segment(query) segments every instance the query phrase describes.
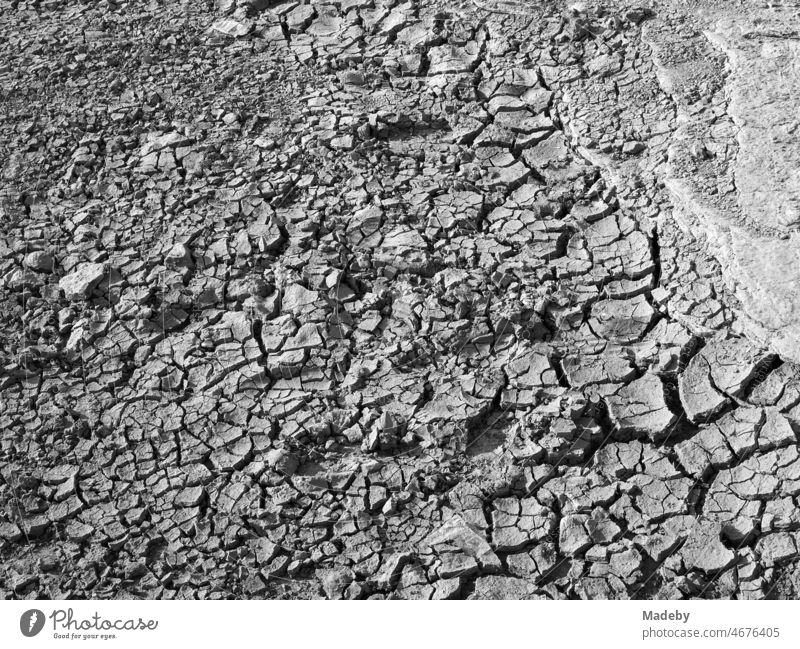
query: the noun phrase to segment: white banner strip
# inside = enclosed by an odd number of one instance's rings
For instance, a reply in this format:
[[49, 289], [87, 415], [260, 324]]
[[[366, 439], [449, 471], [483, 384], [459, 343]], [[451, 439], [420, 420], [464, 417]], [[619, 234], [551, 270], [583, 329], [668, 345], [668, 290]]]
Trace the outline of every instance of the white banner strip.
[[638, 601], [562, 601], [388, 602], [265, 601], [173, 602], [143, 601], [0, 601], [0, 647], [42, 647], [105, 646], [117, 648], [190, 647], [317, 647], [327, 649], [378, 648], [382, 649], [522, 647], [556, 647], [573, 646], [626, 648], [655, 646], [736, 647], [797, 647], [800, 640], [797, 601], [751, 602], [705, 601], [650, 602]]

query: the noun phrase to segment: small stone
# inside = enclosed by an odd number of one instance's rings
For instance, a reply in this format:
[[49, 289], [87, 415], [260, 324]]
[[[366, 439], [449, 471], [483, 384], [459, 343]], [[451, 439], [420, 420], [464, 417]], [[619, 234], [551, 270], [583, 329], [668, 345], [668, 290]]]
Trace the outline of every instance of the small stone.
[[0, 538], [13, 542], [22, 538], [22, 532], [16, 524], [8, 522], [0, 523]]
[[292, 453], [288, 451], [279, 449], [275, 449], [266, 454], [266, 460], [268, 465], [276, 472], [283, 476], [290, 477], [295, 473], [299, 465], [297, 457]]
[[222, 19], [215, 22], [210, 28], [212, 31], [222, 35], [234, 38], [240, 38], [248, 34], [252, 28], [252, 24], [246, 23], [231, 19]]
[[106, 273], [104, 265], [100, 263], [83, 263], [76, 270], [62, 278], [59, 282], [59, 286], [63, 291], [67, 299], [74, 301], [86, 299], [90, 296], [92, 291], [100, 282]]
[[321, 584], [326, 595], [330, 599], [337, 600], [342, 598], [345, 590], [353, 580], [353, 576], [351, 572], [344, 568], [336, 568], [317, 572]]
[[188, 247], [182, 243], [176, 243], [170, 250], [165, 259], [167, 267], [175, 269], [184, 269], [193, 267], [192, 255]]
[[688, 538], [682, 549], [682, 555], [687, 566], [694, 567], [706, 572], [715, 573], [726, 569], [735, 561], [736, 555], [722, 544], [720, 537], [721, 529], [717, 522], [705, 521], [698, 521], [692, 529]]
[[623, 144], [622, 150], [623, 154], [628, 155], [634, 155], [639, 153], [643, 151], [646, 145], [640, 142], [628, 141]]
[[23, 262], [24, 266], [32, 270], [40, 272], [52, 272], [54, 268], [54, 260], [51, 254], [44, 251], [35, 251], [26, 255]]
[[562, 554], [569, 556], [574, 556], [580, 554], [592, 545], [592, 541], [586, 528], [589, 517], [585, 515], [567, 515], [561, 519], [559, 527], [559, 547]]

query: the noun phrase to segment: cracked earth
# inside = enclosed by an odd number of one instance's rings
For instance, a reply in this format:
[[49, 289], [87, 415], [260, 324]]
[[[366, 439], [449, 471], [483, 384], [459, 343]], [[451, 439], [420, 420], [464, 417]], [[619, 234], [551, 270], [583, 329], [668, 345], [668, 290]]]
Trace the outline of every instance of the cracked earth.
[[371, 599], [779, 598], [800, 596], [800, 258], [800, 135], [796, 113], [800, 65], [797, 3], [740, 0], [656, 3], [535, 1], [339, 0], [330, 4], [247, 0], [41, 0], [0, 0], [0, 465], [0, 595], [4, 598], [292, 598]]

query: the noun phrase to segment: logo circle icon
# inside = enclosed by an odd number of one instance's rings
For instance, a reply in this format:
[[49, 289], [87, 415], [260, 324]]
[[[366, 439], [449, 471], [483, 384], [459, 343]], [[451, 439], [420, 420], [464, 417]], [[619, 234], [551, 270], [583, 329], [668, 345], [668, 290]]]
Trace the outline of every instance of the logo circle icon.
[[23, 635], [27, 637], [34, 637], [43, 629], [45, 622], [45, 616], [43, 612], [37, 609], [30, 609], [22, 614], [20, 618], [20, 629]]

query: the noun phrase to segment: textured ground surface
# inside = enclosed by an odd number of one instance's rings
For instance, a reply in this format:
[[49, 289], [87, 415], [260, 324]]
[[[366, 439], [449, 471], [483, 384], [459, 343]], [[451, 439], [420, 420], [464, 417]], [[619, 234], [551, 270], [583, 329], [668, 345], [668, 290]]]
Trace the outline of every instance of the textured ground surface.
[[794, 598], [800, 591], [800, 365], [797, 238], [800, 234], [797, 98], [800, 85], [800, 41], [795, 3], [659, 1], [658, 6], [494, 0], [449, 4], [428, 0], [342, 0], [331, 4], [229, 0], [0, 2], [0, 441], [0, 597], [301, 598]]

